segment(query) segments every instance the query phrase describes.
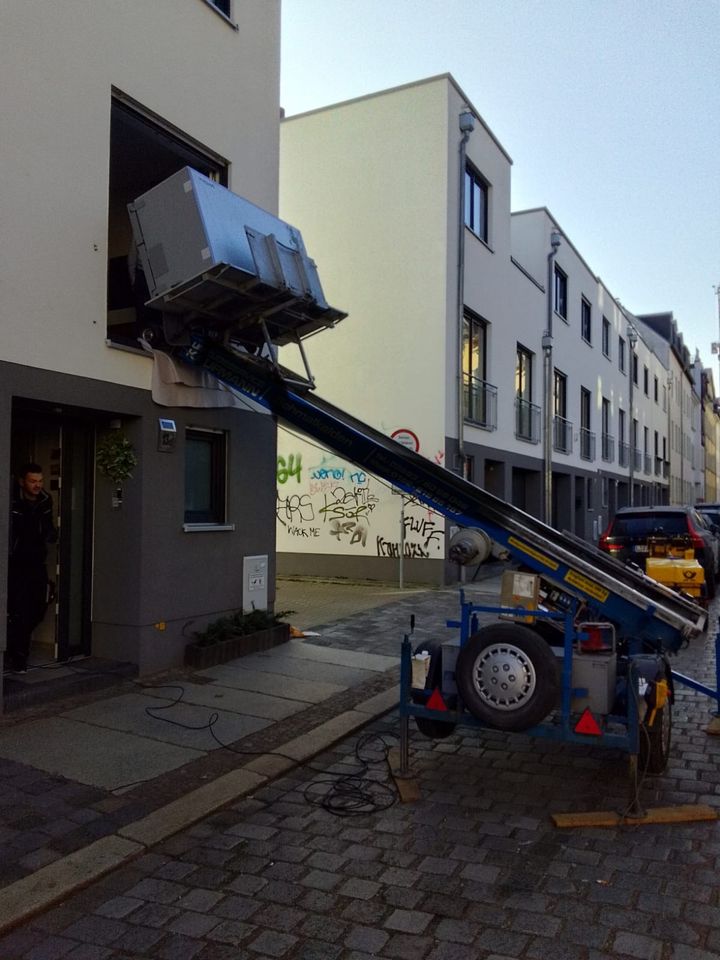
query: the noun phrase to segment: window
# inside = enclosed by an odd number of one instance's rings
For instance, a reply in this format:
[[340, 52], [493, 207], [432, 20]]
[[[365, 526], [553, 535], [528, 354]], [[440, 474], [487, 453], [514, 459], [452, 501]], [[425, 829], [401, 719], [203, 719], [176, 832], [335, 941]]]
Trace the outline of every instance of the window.
[[632, 356], [632, 376], [633, 384], [637, 386], [639, 383], [639, 363], [637, 355], [633, 351]]
[[567, 321], [567, 275], [555, 264], [554, 279], [554, 309], [561, 317]]
[[465, 418], [487, 429], [496, 429], [496, 387], [486, 382], [487, 335], [488, 325], [486, 321], [466, 310], [463, 320], [463, 408]]
[[465, 224], [474, 234], [484, 241], [488, 242], [488, 184], [474, 169], [468, 166], [465, 172], [464, 195], [464, 202], [465, 208], [464, 212]]
[[516, 394], [517, 398], [530, 402], [532, 398], [532, 353], [525, 348], [518, 344], [517, 349], [515, 384]]
[[144, 306], [149, 298], [144, 276], [138, 269], [126, 205], [185, 166], [190, 166], [223, 185], [227, 185], [227, 161], [122, 93], [115, 91], [111, 100], [110, 123], [107, 295], [107, 337], [115, 343], [138, 347], [138, 337], [163, 322], [160, 311]]
[[654, 378], [654, 402], [657, 404], [659, 401], [659, 381], [657, 375]]
[[226, 482], [226, 440], [224, 432], [194, 428], [186, 430], [185, 441], [185, 523], [194, 524], [223, 524], [225, 520]]
[[620, 467], [628, 467], [630, 460], [630, 450], [626, 435], [626, 412], [620, 408], [618, 423], [618, 462]]
[[215, 7], [226, 16], [230, 18], [231, 10], [231, 0], [209, 0], [210, 4]]
[[614, 439], [611, 433], [611, 405], [609, 399], [603, 397], [601, 411], [601, 424], [602, 432], [601, 436], [602, 454], [603, 461], [610, 461], [614, 460]]
[[581, 336], [588, 344], [592, 344], [591, 317], [591, 303], [584, 297], [581, 298]]
[[532, 394], [532, 366], [533, 354], [518, 343], [517, 347], [515, 379], [516, 407], [516, 437], [535, 443], [539, 442], [539, 408], [531, 402]]
[[591, 391], [581, 387], [580, 408], [580, 455], [582, 459], [589, 460], [594, 460], [595, 456], [595, 452], [594, 447], [595, 437], [591, 430], [591, 414], [592, 404]]
[[581, 388], [581, 402], [580, 406], [581, 416], [581, 428], [590, 430], [591, 420], [591, 392], [585, 388]]
[[649, 371], [647, 366], [643, 366], [643, 386], [644, 394], [649, 397]]
[[555, 450], [569, 454], [572, 450], [572, 423], [566, 419], [567, 409], [567, 376], [556, 369], [554, 373], [554, 409], [553, 432], [553, 445]]
[[566, 418], [567, 406], [567, 376], [556, 369], [554, 372], [554, 410], [555, 416]]
[[626, 373], [626, 341], [621, 335], [618, 339], [618, 365], [621, 372]]
[[611, 328], [609, 320], [603, 315], [602, 322], [602, 352], [609, 360], [611, 356], [611, 348], [610, 344], [611, 334]]

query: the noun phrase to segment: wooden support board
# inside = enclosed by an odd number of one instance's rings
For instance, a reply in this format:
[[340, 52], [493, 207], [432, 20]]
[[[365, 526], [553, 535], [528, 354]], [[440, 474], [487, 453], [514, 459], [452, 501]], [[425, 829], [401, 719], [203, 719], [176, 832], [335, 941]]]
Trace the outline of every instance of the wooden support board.
[[420, 791], [416, 780], [410, 776], [399, 776], [400, 764], [400, 751], [399, 747], [394, 746], [389, 748], [387, 755], [387, 759], [391, 775], [398, 791], [401, 802], [405, 803], [410, 802], [414, 802], [420, 799]]
[[717, 820], [719, 815], [718, 811], [706, 805], [679, 805], [670, 807], [660, 807], [648, 810], [643, 817], [628, 817], [614, 811], [595, 811], [575, 813], [560, 813], [552, 814], [552, 819], [556, 827], [563, 828], [592, 827], [615, 827], [621, 825], [667, 824]]

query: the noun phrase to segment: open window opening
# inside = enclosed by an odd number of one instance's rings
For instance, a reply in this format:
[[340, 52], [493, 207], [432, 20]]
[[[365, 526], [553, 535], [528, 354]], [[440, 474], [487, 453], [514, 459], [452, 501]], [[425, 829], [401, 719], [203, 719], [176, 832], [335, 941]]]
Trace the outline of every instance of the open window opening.
[[144, 306], [148, 297], [147, 288], [135, 255], [127, 204], [186, 165], [227, 186], [228, 161], [117, 93], [112, 100], [110, 139], [107, 318], [107, 337], [114, 343], [138, 346], [138, 338], [159, 322], [158, 312]]

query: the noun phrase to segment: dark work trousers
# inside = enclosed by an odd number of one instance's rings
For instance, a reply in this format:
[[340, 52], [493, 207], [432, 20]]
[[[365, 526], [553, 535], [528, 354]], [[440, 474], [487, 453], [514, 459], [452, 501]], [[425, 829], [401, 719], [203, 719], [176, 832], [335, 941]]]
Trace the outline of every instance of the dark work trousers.
[[47, 590], [48, 584], [46, 567], [43, 563], [25, 564], [11, 563], [8, 579], [8, 607], [7, 662], [11, 669], [26, 669], [29, 654], [31, 637], [33, 631], [43, 619], [47, 608]]

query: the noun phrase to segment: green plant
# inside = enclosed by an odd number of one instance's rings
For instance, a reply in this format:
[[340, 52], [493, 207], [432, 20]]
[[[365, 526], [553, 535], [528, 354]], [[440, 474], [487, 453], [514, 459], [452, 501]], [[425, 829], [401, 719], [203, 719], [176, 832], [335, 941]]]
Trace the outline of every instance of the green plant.
[[96, 447], [96, 462], [99, 472], [117, 484], [132, 478], [133, 471], [137, 464], [138, 460], [131, 442], [123, 433], [117, 430], [112, 430], [101, 437], [98, 441]]
[[237, 636], [247, 635], [280, 625], [285, 617], [293, 615], [291, 610], [274, 613], [267, 610], [253, 610], [246, 613], [241, 609], [209, 623], [204, 630], [192, 632], [197, 644], [204, 647], [213, 645]]

